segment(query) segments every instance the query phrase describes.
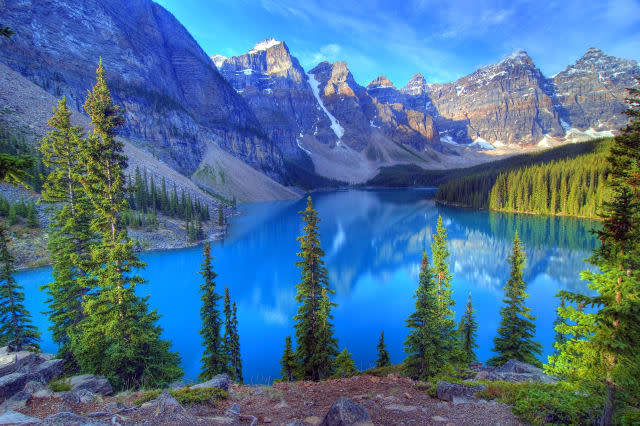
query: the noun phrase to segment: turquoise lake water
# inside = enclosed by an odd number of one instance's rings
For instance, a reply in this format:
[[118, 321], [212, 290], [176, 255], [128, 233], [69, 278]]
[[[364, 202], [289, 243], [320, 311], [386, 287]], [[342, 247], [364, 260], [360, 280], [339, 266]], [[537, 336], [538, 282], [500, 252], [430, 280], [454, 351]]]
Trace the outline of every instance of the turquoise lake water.
[[[428, 251], [438, 215], [442, 216], [449, 234], [450, 264], [457, 317], [463, 312], [468, 294], [472, 294], [479, 326], [477, 356], [483, 361], [490, 357], [502, 299], [502, 287], [509, 275], [507, 259], [515, 231], [519, 232], [527, 251], [525, 278], [529, 285], [529, 305], [537, 319], [537, 337], [544, 347], [543, 362], [551, 352], [554, 333], [552, 329], [557, 301], [555, 294], [560, 289], [587, 289], [578, 274], [589, 266], [584, 261], [595, 246], [596, 240], [590, 231], [597, 223], [580, 219], [507, 214], [440, 206], [433, 202], [434, 189], [405, 190], [345, 190], [312, 194], [321, 220], [320, 233], [331, 284], [335, 289], [334, 323], [340, 349], [347, 347], [360, 369], [374, 366], [379, 332], [384, 329], [388, 349], [394, 364], [403, 360], [403, 343], [407, 333], [405, 321], [413, 309], [421, 254], [424, 246]], [[306, 200], [290, 201], [257, 203], [240, 206], [243, 215], [233, 218], [228, 238], [211, 246], [220, 294], [228, 284], [232, 300], [237, 300], [240, 338], [245, 381], [249, 383], [265, 383], [279, 377], [281, 355], [286, 335], [294, 335], [292, 318], [296, 311], [295, 288], [300, 272], [294, 265], [299, 247], [296, 238], [301, 232], [300, 210], [304, 208]], [[164, 336], [181, 355], [186, 381], [195, 379], [199, 371], [202, 347], [199, 331], [201, 246], [187, 249], [144, 253], [141, 257], [148, 265], [142, 276], [149, 282], [139, 288], [140, 295], [150, 295], [149, 305], [160, 313]], [[28, 307], [43, 335], [42, 350], [56, 352], [47, 329], [45, 295], [37, 288], [51, 279], [51, 268], [41, 268], [17, 273], [18, 282], [25, 287]]]

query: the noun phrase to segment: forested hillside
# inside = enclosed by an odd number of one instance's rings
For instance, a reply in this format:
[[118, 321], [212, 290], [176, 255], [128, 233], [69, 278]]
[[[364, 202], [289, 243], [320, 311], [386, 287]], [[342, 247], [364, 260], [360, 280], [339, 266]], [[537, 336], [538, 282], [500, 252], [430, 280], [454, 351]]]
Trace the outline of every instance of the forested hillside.
[[603, 190], [601, 185], [606, 177], [605, 157], [611, 144], [611, 139], [602, 139], [572, 145], [568, 145], [533, 154], [520, 155], [480, 167], [459, 170], [459, 177], [444, 179], [436, 195], [436, 200], [443, 203], [483, 209], [490, 208], [498, 210], [595, 217], [595, 207], [603, 196]]
[[585, 155], [572, 159], [566, 159], [529, 167], [500, 174], [497, 179], [490, 193], [489, 208], [493, 210], [590, 217], [597, 217], [597, 208], [607, 196], [607, 190], [604, 184], [608, 174], [608, 164], [606, 160], [606, 152], [609, 144], [603, 144], [592, 154]]

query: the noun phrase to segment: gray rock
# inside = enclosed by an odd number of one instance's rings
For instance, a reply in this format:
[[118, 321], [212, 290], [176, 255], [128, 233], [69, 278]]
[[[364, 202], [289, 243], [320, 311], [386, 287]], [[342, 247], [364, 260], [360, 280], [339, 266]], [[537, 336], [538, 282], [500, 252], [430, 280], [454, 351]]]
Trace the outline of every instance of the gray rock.
[[71, 412], [62, 412], [47, 417], [39, 424], [42, 426], [103, 426], [109, 425], [109, 423], [81, 416]]
[[13, 373], [18, 372], [26, 367], [37, 364], [43, 360], [35, 353], [28, 351], [21, 351], [19, 352], [10, 352], [0, 356], [0, 376], [4, 376]]
[[323, 426], [345, 426], [350, 425], [365, 426], [373, 426], [370, 415], [363, 406], [347, 398], [342, 397], [333, 403], [321, 424]]
[[240, 405], [236, 403], [234, 403], [226, 410], [225, 415], [230, 416], [238, 416], [241, 414], [242, 410]]
[[286, 424], [286, 426], [307, 426], [304, 422], [298, 419], [295, 419]]
[[29, 373], [11, 373], [0, 378], [0, 403], [10, 398], [18, 392], [20, 392], [28, 382], [38, 380], [40, 376], [35, 374]]
[[15, 394], [10, 398], [4, 401], [0, 406], [0, 412], [3, 412], [11, 410], [16, 411], [14, 410], [19, 410], [25, 408], [27, 403], [32, 396], [29, 392], [21, 391]]
[[60, 359], [51, 359], [43, 362], [34, 367], [32, 371], [42, 377], [42, 381], [46, 383], [50, 382], [52, 380], [61, 376], [63, 371], [64, 360]]
[[83, 389], [102, 396], [111, 394], [113, 390], [112, 386], [106, 378], [87, 374], [75, 376], [68, 379], [68, 383], [70, 384], [73, 391]]
[[497, 372], [502, 373], [527, 373], [536, 374], [543, 373], [542, 369], [526, 363], [511, 359], [501, 366], [496, 369]]
[[405, 405], [399, 404], [391, 404], [384, 407], [388, 410], [406, 412], [410, 412], [418, 410], [418, 407], [414, 406]]
[[142, 415], [149, 419], [152, 424], [161, 420], [164, 424], [191, 424], [195, 420], [187, 414], [185, 410], [175, 398], [166, 390], [155, 399], [142, 405], [138, 410]]
[[0, 425], [30, 425], [39, 424], [40, 420], [15, 411], [8, 411], [0, 415]]
[[127, 407], [123, 404], [118, 402], [110, 402], [106, 404], [105, 405], [104, 409], [108, 411], [111, 413], [115, 413]]
[[61, 398], [68, 402], [73, 403], [79, 403], [84, 404], [89, 403], [95, 401], [98, 395], [88, 390], [84, 389], [75, 390], [68, 392], [64, 392]]
[[173, 382], [169, 385], [169, 389], [173, 389], [174, 390], [184, 388], [185, 386], [183, 382], [179, 380]]
[[443, 401], [452, 401], [456, 398], [466, 398], [470, 399], [474, 398], [476, 393], [487, 388], [483, 385], [474, 386], [461, 384], [450, 383], [443, 381], [438, 381], [436, 388], [437, 398]]
[[37, 392], [48, 388], [42, 383], [37, 381], [30, 381], [25, 384], [23, 390], [26, 392], [33, 394]]
[[220, 374], [215, 376], [211, 380], [192, 386], [192, 388], [218, 388], [228, 392], [231, 382], [230, 377], [226, 374]]
[[8, 354], [9, 353], [8, 348], [7, 346], [2, 346], [4, 347], [0, 347], [0, 357]]

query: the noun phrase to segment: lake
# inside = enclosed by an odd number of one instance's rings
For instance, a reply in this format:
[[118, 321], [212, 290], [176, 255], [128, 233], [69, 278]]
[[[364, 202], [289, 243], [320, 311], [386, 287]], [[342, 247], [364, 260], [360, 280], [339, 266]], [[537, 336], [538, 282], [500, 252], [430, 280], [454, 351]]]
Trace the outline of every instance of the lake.
[[[394, 364], [404, 360], [403, 343], [407, 333], [404, 321], [413, 310], [422, 250], [429, 247], [438, 215], [442, 216], [449, 235], [450, 260], [457, 322], [464, 309], [468, 294], [472, 293], [479, 327], [477, 356], [482, 362], [490, 357], [503, 299], [502, 288], [509, 275], [507, 259], [515, 232], [519, 232], [527, 253], [525, 276], [530, 296], [528, 303], [537, 319], [537, 338], [544, 346], [543, 362], [552, 351], [557, 290], [562, 289], [587, 290], [579, 275], [589, 265], [583, 261], [597, 244], [590, 231], [598, 222], [569, 218], [533, 216], [479, 211], [438, 205], [433, 201], [434, 189], [410, 189], [406, 190], [347, 190], [313, 193], [314, 203], [321, 219], [320, 233], [331, 284], [335, 289], [334, 323], [340, 350], [347, 346], [360, 370], [374, 366], [379, 335], [384, 330], [388, 349]], [[300, 272], [295, 265], [299, 248], [296, 238], [301, 232], [300, 212], [307, 200], [298, 200], [248, 204], [238, 207], [243, 214], [233, 218], [227, 239], [212, 245], [219, 294], [229, 285], [232, 300], [237, 301], [240, 339], [245, 381], [249, 383], [266, 383], [278, 377], [285, 337], [294, 334], [292, 317], [296, 312], [295, 287]], [[199, 331], [201, 246], [186, 249], [143, 253], [141, 257], [148, 265], [142, 275], [149, 283], [139, 287], [139, 295], [150, 295], [149, 305], [160, 313], [164, 336], [181, 355], [186, 381], [195, 379], [199, 371], [202, 349]], [[45, 295], [38, 287], [52, 278], [50, 267], [18, 272], [16, 280], [25, 287], [28, 308], [43, 335], [42, 346], [44, 351], [56, 352], [47, 329]]]

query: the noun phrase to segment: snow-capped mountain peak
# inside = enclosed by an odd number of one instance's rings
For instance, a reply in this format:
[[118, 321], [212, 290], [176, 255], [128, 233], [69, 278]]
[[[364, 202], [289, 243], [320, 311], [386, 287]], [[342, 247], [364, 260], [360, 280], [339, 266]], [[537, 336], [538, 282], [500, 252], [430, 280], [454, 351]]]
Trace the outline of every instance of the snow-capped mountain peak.
[[262, 41], [256, 44], [248, 53], [251, 54], [266, 50], [272, 47], [282, 43], [282, 42], [277, 40], [273, 38], [269, 38]]

